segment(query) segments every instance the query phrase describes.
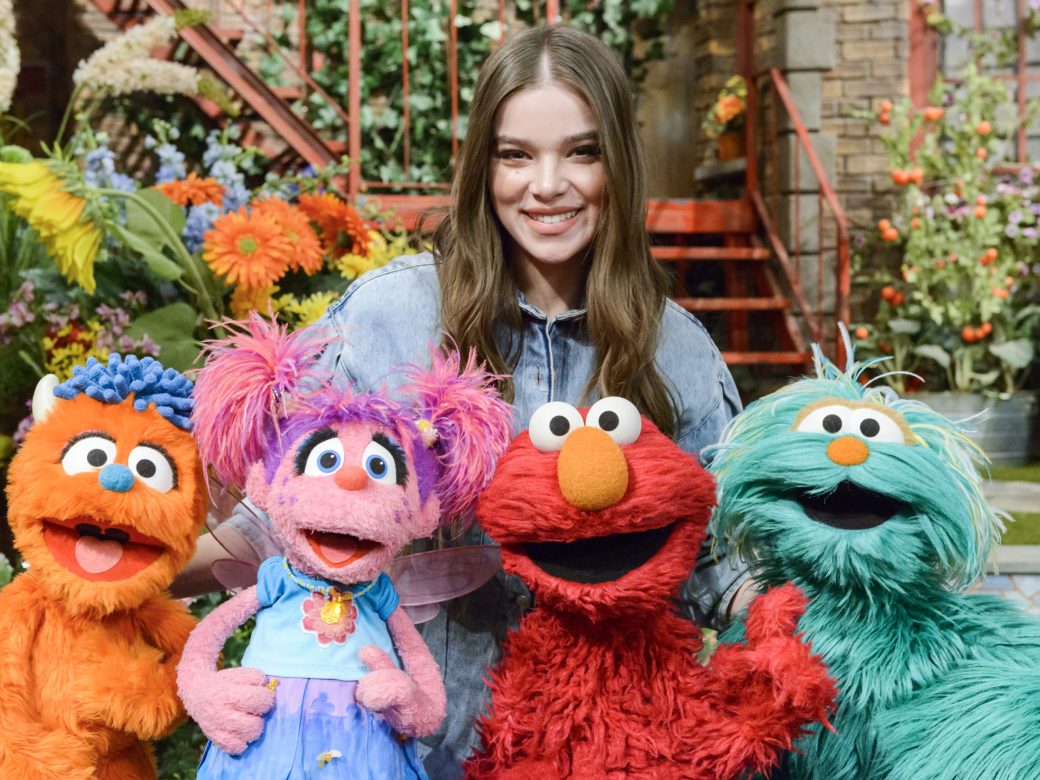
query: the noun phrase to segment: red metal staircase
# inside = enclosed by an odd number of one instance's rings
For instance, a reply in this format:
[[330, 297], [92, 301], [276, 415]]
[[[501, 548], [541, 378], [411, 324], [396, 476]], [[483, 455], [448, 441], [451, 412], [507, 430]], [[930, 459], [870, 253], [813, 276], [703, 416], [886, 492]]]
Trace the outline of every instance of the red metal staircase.
[[[844, 216], [780, 74], [773, 72], [755, 73], [750, 55], [751, 42], [745, 39], [743, 67], [750, 86], [747, 149], [774, 152], [749, 155], [744, 197], [734, 200], [652, 200], [648, 205], [648, 227], [654, 239], [654, 256], [669, 265], [675, 277], [675, 301], [707, 322], [730, 365], [777, 365], [797, 374], [809, 361], [808, 342], [830, 342], [835, 319], [848, 320], [848, 233]], [[360, 71], [361, 25], [359, 0], [344, 0], [350, 11], [350, 91], [346, 110], [312, 79], [304, 26], [307, 0], [296, 0], [300, 39], [297, 52], [285, 52], [243, 4], [247, 0], [209, 0], [213, 16], [209, 23], [180, 31], [182, 41], [159, 54], [214, 71], [242, 103], [243, 142], [259, 145], [281, 167], [301, 162], [319, 167], [338, 161], [345, 150], [355, 162], [344, 188], [352, 197], [367, 190], [365, 197], [393, 210], [409, 227], [426, 207], [445, 203], [444, 184], [429, 185], [430, 195], [375, 194], [382, 184], [360, 180], [360, 127], [350, 118], [360, 116]], [[777, 112], [783, 113], [797, 138], [795, 166], [805, 153], [816, 178], [818, 239], [814, 278], [807, 279], [798, 226], [785, 234], [769, 186], [776, 185], [777, 145], [758, 142], [781, 134]], [[188, 6], [181, 0], [91, 0], [122, 30], [156, 13], [171, 14]], [[248, 35], [264, 39], [268, 50], [278, 52], [294, 85], [268, 85], [239, 55], [239, 46]], [[318, 133], [292, 106], [309, 95], [328, 102], [344, 125], [334, 135]], [[215, 122], [229, 121], [216, 106], [200, 98], [199, 105]], [[761, 115], [761, 96], [769, 97], [773, 127]], [[738, 11], [745, 12], [755, 0], [741, 0]], [[452, 123], [457, 123], [457, 99], [453, 101]], [[830, 297], [823, 292], [833, 282], [836, 293]], [[498, 0], [500, 17], [504, 19], [505, 0]], [[452, 0], [449, 18], [454, 18], [456, 3]], [[402, 0], [402, 14], [407, 13], [407, 0]], [[404, 88], [407, 95], [407, 71], [404, 67]]]

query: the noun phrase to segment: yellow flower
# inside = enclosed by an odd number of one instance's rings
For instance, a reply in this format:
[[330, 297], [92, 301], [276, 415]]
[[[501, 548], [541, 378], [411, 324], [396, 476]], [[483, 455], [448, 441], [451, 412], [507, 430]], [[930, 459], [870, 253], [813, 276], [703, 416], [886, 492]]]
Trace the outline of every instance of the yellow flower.
[[369, 230], [368, 235], [367, 248], [364, 253], [348, 253], [330, 261], [330, 265], [336, 269], [344, 278], [351, 280], [372, 269], [381, 267], [394, 258], [413, 251], [408, 239], [407, 233], [399, 233], [388, 236], [376, 230]]
[[237, 319], [246, 319], [250, 311], [255, 311], [263, 315], [267, 315], [269, 311], [278, 311], [279, 303], [272, 298], [279, 289], [277, 285], [270, 285], [257, 288], [252, 288], [239, 285], [233, 289], [230, 301], [230, 307], [232, 316]]
[[97, 347], [97, 341], [102, 329], [100, 322], [96, 320], [91, 320], [82, 325], [75, 323], [70, 323], [54, 330], [49, 330], [42, 340], [45, 354], [44, 368], [47, 372], [55, 374], [62, 382], [72, 377], [74, 366], [84, 364], [89, 357], [95, 357], [99, 362], [106, 363], [109, 357], [108, 350]]
[[339, 297], [337, 293], [332, 291], [326, 291], [313, 294], [301, 300], [291, 295], [285, 295], [280, 297], [277, 302], [277, 308], [280, 313], [293, 315], [296, 328], [311, 324], [321, 318], [332, 303]]
[[69, 193], [64, 188], [67, 183], [52, 171], [47, 161], [34, 160], [26, 163], [0, 163], [0, 190], [14, 196], [12, 207], [15, 213], [24, 218], [37, 233], [65, 277], [90, 293], [96, 289], [93, 272], [95, 260], [101, 245], [102, 235], [92, 221], [82, 219], [86, 201]]

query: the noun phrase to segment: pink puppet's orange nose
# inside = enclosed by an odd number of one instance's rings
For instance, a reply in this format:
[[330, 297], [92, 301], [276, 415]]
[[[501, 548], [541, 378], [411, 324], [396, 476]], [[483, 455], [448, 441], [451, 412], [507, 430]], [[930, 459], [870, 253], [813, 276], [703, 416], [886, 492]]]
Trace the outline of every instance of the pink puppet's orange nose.
[[356, 466], [345, 466], [338, 471], [334, 478], [337, 485], [344, 490], [359, 490], [365, 487], [369, 481], [368, 475], [364, 469]]
[[603, 509], [619, 502], [627, 490], [629, 477], [627, 461], [620, 447], [601, 429], [589, 427], [581, 427], [569, 434], [559, 454], [557, 465], [558, 482], [564, 497], [573, 506], [587, 510]]
[[827, 455], [833, 462], [843, 466], [851, 466], [860, 464], [867, 460], [870, 454], [868, 445], [856, 436], [845, 436], [834, 440], [827, 446]]

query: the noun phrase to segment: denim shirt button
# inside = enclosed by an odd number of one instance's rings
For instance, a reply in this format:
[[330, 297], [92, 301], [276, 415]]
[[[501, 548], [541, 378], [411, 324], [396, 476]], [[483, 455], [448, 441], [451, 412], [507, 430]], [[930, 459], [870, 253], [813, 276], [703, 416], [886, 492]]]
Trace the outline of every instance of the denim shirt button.
[[524, 594], [517, 597], [515, 601], [518, 610], [522, 613], [531, 609], [532, 605], [532, 600], [530, 596]]

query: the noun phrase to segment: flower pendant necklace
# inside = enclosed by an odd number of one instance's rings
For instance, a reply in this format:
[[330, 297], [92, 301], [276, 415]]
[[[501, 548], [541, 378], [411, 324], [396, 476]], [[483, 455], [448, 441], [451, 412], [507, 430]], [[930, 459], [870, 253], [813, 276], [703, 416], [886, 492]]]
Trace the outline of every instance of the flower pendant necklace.
[[353, 601], [368, 592], [374, 586], [375, 581], [371, 582], [363, 589], [356, 593], [349, 590], [342, 591], [332, 585], [322, 587], [305, 581], [296, 576], [289, 564], [287, 558], [283, 558], [283, 565], [287, 575], [293, 582], [311, 592], [324, 596], [325, 601], [320, 610], [320, 620], [327, 625], [335, 625], [340, 623], [351, 608]]

